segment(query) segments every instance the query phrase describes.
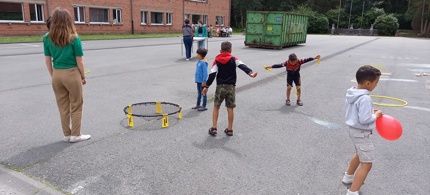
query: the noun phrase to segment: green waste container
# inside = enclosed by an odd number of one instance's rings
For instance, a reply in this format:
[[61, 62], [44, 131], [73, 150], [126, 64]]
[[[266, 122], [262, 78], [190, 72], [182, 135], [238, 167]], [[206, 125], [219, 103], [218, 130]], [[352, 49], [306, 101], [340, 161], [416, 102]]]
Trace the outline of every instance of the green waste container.
[[295, 14], [284, 12], [253, 11], [248, 11], [246, 21], [246, 33], [245, 46], [254, 47], [258, 47], [280, 49], [284, 47], [305, 43], [307, 34], [308, 17], [304, 15]]

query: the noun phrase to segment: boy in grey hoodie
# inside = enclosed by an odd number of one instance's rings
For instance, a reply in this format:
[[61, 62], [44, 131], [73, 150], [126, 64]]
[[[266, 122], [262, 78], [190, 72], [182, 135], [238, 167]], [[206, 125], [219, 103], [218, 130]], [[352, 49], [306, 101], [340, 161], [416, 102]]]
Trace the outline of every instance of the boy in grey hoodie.
[[[356, 151], [350, 161], [349, 166], [342, 180], [343, 184], [351, 184], [351, 188], [347, 190], [347, 195], [359, 195], [358, 191], [366, 178], [372, 166], [374, 159], [374, 154], [373, 152], [374, 148], [373, 143], [370, 138], [372, 131], [375, 127], [375, 123], [376, 119], [382, 116], [382, 111], [378, 110], [373, 110], [371, 97], [369, 95], [372, 90], [377, 86], [381, 73], [378, 69], [368, 65], [359, 68], [356, 74], [357, 87], [353, 87], [347, 90], [346, 99], [346, 110], [345, 121], [349, 127], [349, 135], [355, 147]], [[357, 171], [357, 169], [360, 164], [360, 167]]]

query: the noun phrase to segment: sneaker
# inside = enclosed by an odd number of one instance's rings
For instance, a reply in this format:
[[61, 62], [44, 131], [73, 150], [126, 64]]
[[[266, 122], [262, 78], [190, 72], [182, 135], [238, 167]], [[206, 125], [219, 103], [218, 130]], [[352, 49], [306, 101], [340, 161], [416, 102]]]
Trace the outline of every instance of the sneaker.
[[70, 142], [73, 143], [87, 140], [91, 138], [91, 135], [82, 135], [78, 136], [71, 136], [70, 138]]
[[202, 107], [199, 105], [194, 106], [196, 107], [192, 107], [192, 109], [198, 109]]
[[186, 61], [189, 61], [191, 59], [187, 58]]
[[64, 136], [63, 141], [65, 142], [69, 142], [70, 141], [70, 137], [72, 136]]
[[198, 108], [198, 111], [206, 111], [208, 109], [205, 107], [202, 107]]
[[347, 175], [347, 174], [345, 171], [343, 179], [341, 180], [343, 184], [352, 184], [354, 177], [354, 175]]
[[346, 195], [359, 195], [359, 192], [358, 191], [352, 192], [351, 192], [348, 188], [347, 193]]

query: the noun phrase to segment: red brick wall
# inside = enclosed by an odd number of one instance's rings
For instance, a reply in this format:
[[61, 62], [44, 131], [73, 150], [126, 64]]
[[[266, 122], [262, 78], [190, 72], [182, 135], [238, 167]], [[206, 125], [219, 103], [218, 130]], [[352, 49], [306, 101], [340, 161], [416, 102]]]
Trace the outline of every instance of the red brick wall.
[[[163, 33], [174, 32], [179, 33], [183, 24], [183, 0], [93, 0], [48, 0], [49, 4], [44, 0], [38, 0], [37, 3], [44, 2], [44, 9], [45, 21], [48, 17], [48, 5], [50, 14], [57, 7], [62, 7], [68, 9], [73, 16], [74, 10], [73, 5], [85, 6], [85, 23], [81, 24], [75, 23], [76, 27], [79, 34], [130, 34], [132, 31], [132, 16], [134, 21], [134, 31], [136, 34], [145, 33]], [[225, 16], [224, 23], [227, 27], [230, 23], [230, 0], [207, 0], [208, 3], [185, 0], [185, 13], [192, 15], [208, 15], [208, 24], [215, 26], [215, 16]], [[34, 1], [22, 0], [24, 12], [24, 22], [10, 22], [0, 21], [0, 35], [41, 35], [47, 32], [46, 23], [40, 23], [30, 22], [29, 3]], [[141, 10], [148, 11], [148, 19], [150, 24], [150, 11], [163, 12], [163, 22], [166, 22], [165, 12], [169, 12], [173, 14], [172, 19], [172, 25], [153, 25], [149, 24], [145, 25], [141, 25]], [[109, 8], [109, 24], [96, 24], [90, 23], [90, 7], [105, 8]], [[122, 24], [113, 24], [113, 8], [120, 8], [122, 11]], [[133, 6], [129, 3], [133, 1]], [[130, 13], [133, 8], [133, 14]]]

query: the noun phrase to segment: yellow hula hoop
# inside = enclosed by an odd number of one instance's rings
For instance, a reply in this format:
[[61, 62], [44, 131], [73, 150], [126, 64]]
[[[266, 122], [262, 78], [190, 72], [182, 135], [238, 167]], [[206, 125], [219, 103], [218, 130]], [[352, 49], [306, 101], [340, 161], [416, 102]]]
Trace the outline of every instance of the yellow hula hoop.
[[373, 98], [380, 98], [393, 100], [401, 102], [403, 104], [391, 104], [377, 103], [373, 102], [374, 105], [378, 106], [395, 107], [403, 107], [408, 105], [408, 103], [404, 100], [401, 99], [388, 96], [373, 95], [369, 95]]
[[375, 64], [364, 64], [360, 65], [363, 66], [368, 65], [378, 69], [384, 69], [385, 67], [386, 66]]
[[84, 73], [90, 73], [90, 69], [84, 69]]

